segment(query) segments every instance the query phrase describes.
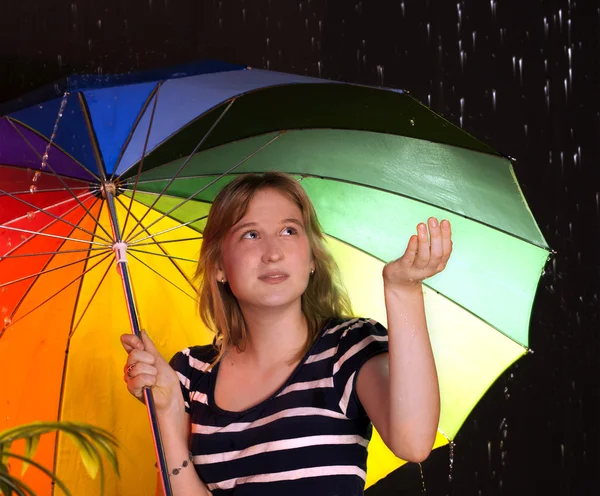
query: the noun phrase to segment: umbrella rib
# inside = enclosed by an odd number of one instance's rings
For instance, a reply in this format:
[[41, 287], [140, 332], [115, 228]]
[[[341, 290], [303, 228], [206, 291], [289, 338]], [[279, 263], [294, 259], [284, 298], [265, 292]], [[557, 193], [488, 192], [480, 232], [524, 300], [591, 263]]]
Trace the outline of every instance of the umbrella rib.
[[[166, 198], [171, 198], [175, 200], [179, 200], [182, 198], [177, 196], [168, 194], [167, 195], [166, 193], [161, 195], [161, 197]], [[210, 205], [212, 202], [206, 200], [195, 198], [190, 199], [198, 203], [204, 203]], [[159, 194], [158, 192], [146, 191], [142, 192], [146, 195], [151, 195], [158, 196]], [[131, 191], [131, 189], [125, 188], [120, 188], [124, 191]], [[165, 180], [157, 180], [162, 182]], [[208, 177], [206, 176], [200, 176], [203, 177]]]
[[[32, 288], [35, 283], [35, 280], [23, 294], [15, 306], [12, 312], [11, 313], [11, 319], [15, 314], [20, 307], [23, 302], [28, 295]], [[48, 267], [48, 266], [52, 260], [51, 256], [46, 262], [44, 266], [44, 267]], [[61, 247], [64, 246], [65, 241], [63, 241], [60, 245]], [[3, 330], [1, 331], [0, 332], [0, 336], [5, 331]], [[23, 243], [23, 244], [27, 242], [28, 240]]]
[[[198, 261], [199, 260], [190, 259], [162, 253], [158, 253], [132, 248], [128, 248], [128, 252], [133, 252], [140, 253], [148, 255], [158, 256], [168, 258], [172, 260], [178, 260], [188, 262], [197, 263]], [[1, 284], [0, 287], [2, 287]]]
[[[79, 326], [99, 290], [113, 264], [108, 264], [107, 268], [100, 280], [96, 288], [92, 294], [82, 313], [74, 327], [73, 325], [69, 336], [69, 340], [70, 340]], [[75, 308], [73, 317], [73, 321], [75, 318], [76, 308]]]
[[[65, 205], [73, 201], [71, 198], [49, 205], [43, 208], [45, 209], [49, 209]], [[17, 221], [22, 220], [27, 216], [23, 214], [21, 217], [17, 217], [12, 219], [1, 225], [3, 227], [4, 227], [12, 223]], [[88, 197], [92, 196], [92, 193], [86, 192], [79, 196], [83, 197]], [[76, 204], [73, 208], [68, 211], [69, 214], [71, 212], [80, 206]], [[39, 210], [38, 207], [33, 207], [35, 208]], [[53, 220], [52, 224], [56, 223]]]
[[[52, 188], [48, 189], [39, 189], [35, 190], [35, 193], [40, 193], [59, 192], [63, 192], [65, 188]], [[89, 192], [90, 188], [87, 186], [80, 187], [72, 187], [71, 190], [74, 191], [84, 190]], [[24, 190], [22, 191], [13, 191], [12, 193], [13, 195], [24, 194], [30, 194], [32, 190]], [[7, 196], [0, 192], [0, 197]]]
[[[31, 240], [34, 236], [27, 238], [8, 251], [6, 255], [4, 255], [0, 258], [4, 258], [13, 257], [9, 254], [14, 252]], [[52, 221], [41, 229], [47, 229], [51, 226], [55, 225], [57, 221]], [[65, 215], [72, 213], [79, 206], [75, 206], [67, 211]], [[73, 200], [67, 200], [56, 205], [64, 204]], [[6, 227], [6, 225], [2, 225], [1, 227]], [[38, 234], [42, 231], [35, 233]], [[93, 203], [95, 204], [98, 200]]]
[[[195, 291], [195, 287], [193, 283], [175, 261], [171, 259], [171, 262], [176, 269]], [[165, 255], [169, 255], [168, 251], [162, 246], [164, 242], [158, 242], [154, 241], [148, 244], [153, 244], [157, 246]], [[178, 240], [170, 240], [166, 242], [184, 241], [186, 239], [182, 239]], [[123, 202], [118, 198], [117, 199], [123, 206]], [[132, 212], [132, 216], [135, 220], [135, 216]], [[143, 229], [147, 232], [147, 229]], [[193, 261], [197, 263], [197, 260]], [[143, 250], [138, 250], [141, 251]]]
[[[104, 258], [91, 267], [87, 269], [81, 274], [62, 288], [49, 297], [41, 303], [23, 315], [18, 319], [10, 324], [13, 325], [22, 320], [27, 316], [47, 303], [52, 299], [57, 296], [65, 290], [70, 286], [85, 276], [89, 272], [110, 257], [113, 253], [108, 253]], [[81, 262], [85, 261], [87, 259], [82, 259]]]
[[85, 241], [80, 239], [68, 237], [61, 236], [40, 232], [33, 231], [19, 228], [15, 228], [7, 226], [2, 226], [3, 229], [11, 230], [16, 232], [27, 233], [40, 236], [51, 237], [57, 239], [68, 240], [81, 243], [88, 244], [92, 244], [102, 246], [108, 248], [112, 246], [101, 243], [93, 241]]
[[160, 92], [161, 83], [159, 83], [156, 89], [155, 96], [147, 132], [143, 148], [142, 155], [141, 159], [139, 163], [134, 186], [133, 191], [130, 197], [129, 207], [126, 210], [126, 217], [124, 222], [123, 227], [121, 232], [126, 233], [126, 228], [137, 189], [138, 183], [146, 155], [149, 138], [151, 132], [157, 106], [159, 96]]
[[[95, 218], [79, 200], [78, 197], [71, 189], [64, 180], [62, 176], [56, 172], [50, 164], [46, 160], [45, 164], [48, 168], [61, 183], [63, 186], [73, 197], [88, 214], [100, 227], [108, 237], [110, 240], [111, 234], [100, 224], [99, 220]], [[17, 128], [9, 118], [9, 122], [15, 130], [22, 138], [39, 158], [43, 159], [28, 140]], [[86, 168], [77, 161], [74, 161], [82, 167], [82, 168], [88, 172], [99, 181], [100, 181], [99, 177], [92, 173]]]
[[[281, 132], [247, 156], [224, 172], [206, 185], [202, 187], [170, 210], [148, 225], [146, 229], [151, 227], [158, 222], [173, 212], [224, 177], [270, 145], [283, 135], [286, 131], [281, 131]], [[151, 208], [155, 205], [166, 190], [172, 183], [173, 178], [166, 187], [157, 197], [154, 201]], [[141, 230], [128, 238], [127, 243], [132, 241], [141, 234]], [[149, 212], [150, 208], [146, 213], [147, 214]]]
[[[40, 209], [35, 205], [28, 202], [27, 201], [1, 189], [0, 190], [0, 194], [4, 194], [34, 209], [38, 212], [42, 212], [58, 220], [87, 234], [94, 236], [94, 234], [89, 231], [70, 222], [48, 211], [44, 208]], [[102, 236], [98, 236], [98, 238], [110, 244], [110, 240], [105, 238]], [[55, 205], [51, 205], [51, 207]]]
[[162, 246], [162, 244], [180, 242], [195, 241], [199, 241], [203, 239], [203, 235], [198, 237], [184, 238], [172, 240], [166, 240], [158, 242], [157, 241], [153, 241], [146, 243], [134, 243], [130, 246], [137, 246], [135, 247], [154, 245], [160, 243]]
[[[21, 125], [25, 127], [43, 139], [48, 139], [37, 131], [26, 124], [20, 121], [15, 120], [8, 116], [8, 122], [12, 125], [15, 130], [32, 150], [38, 157], [38, 158], [42, 159], [42, 157], [39, 153], [26, 137], [21, 133], [19, 129], [15, 126], [13, 121], [17, 122]], [[54, 142], [52, 144], [55, 148], [59, 150], [71, 159], [77, 165], [81, 168], [88, 174], [93, 177], [99, 182], [101, 178], [88, 169], [82, 164]], [[45, 164], [52, 172], [56, 174], [50, 166], [46, 160]]]
[[176, 288], [190, 298], [196, 302], [196, 298], [190, 295], [176, 284], [154, 269], [144, 262], [138, 257], [133, 253], [131, 253], [131, 256], [150, 270], [170, 284]]
[[[0, 289], [32, 278], [40, 275], [49, 273], [81, 263], [82, 260], [78, 260], [61, 266], [55, 267], [51, 269], [45, 270], [25, 276], [24, 277], [0, 284]], [[102, 252], [89, 256], [84, 260], [89, 260], [95, 258], [104, 254], [110, 250], [105, 250]]]
[[110, 182], [115, 180], [117, 170], [121, 163], [123, 156], [129, 145], [137, 128], [146, 112], [147, 108], [154, 97], [157, 93], [159, 88], [164, 84], [164, 81], [159, 81], [149, 94], [142, 108], [138, 114], [135, 121], [131, 127], [130, 131], [124, 144], [121, 149], [119, 156], [115, 164], [115, 166], [111, 175]]
[[[423, 280], [422, 285], [432, 291], [440, 295], [477, 319], [504, 336], [524, 349], [529, 350], [529, 348], [525, 346], [500, 329], [496, 326], [475, 313], [471, 310], [447, 295], [439, 291]], [[386, 261], [361, 248], [328, 233], [325, 233], [326, 236], [363, 253], [368, 256], [380, 261], [385, 264]]]
[[76, 250], [53, 251], [49, 252], [39, 252], [23, 254], [15, 255], [0, 255], [0, 261], [7, 259], [13, 259], [29, 257], [34, 257], [46, 255], [58, 255], [74, 253], [79, 253], [92, 251], [96, 251], [100, 250], [105, 251], [109, 249], [108, 247], [96, 248], [91, 247], [86, 249]]
[[[127, 242], [128, 246], [136, 246], [142, 241], [149, 239], [153, 239], [156, 237], [181, 228], [186, 227], [194, 223], [207, 218], [207, 214], [198, 218], [192, 220], [167, 229], [154, 234], [149, 235], [136, 241], [131, 242]], [[163, 216], [161, 219], [165, 217]], [[158, 243], [157, 241], [154, 242]]]
[[[179, 168], [175, 175], [174, 175], [163, 189], [161, 193], [165, 193], [173, 182], [189, 162], [194, 155], [201, 147], [212, 132], [228, 112], [231, 107], [237, 98], [233, 98], [223, 112], [219, 116], [199, 142], [186, 159]], [[152, 204], [134, 226], [130, 232], [134, 232], [136, 228], [140, 225], [147, 215], [154, 207], [159, 200], [161, 195], [159, 195]]]

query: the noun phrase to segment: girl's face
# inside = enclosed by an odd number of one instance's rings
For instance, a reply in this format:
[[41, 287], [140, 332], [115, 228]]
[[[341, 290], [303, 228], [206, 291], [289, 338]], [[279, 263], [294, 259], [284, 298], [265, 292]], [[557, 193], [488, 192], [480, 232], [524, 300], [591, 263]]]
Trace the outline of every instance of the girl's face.
[[220, 282], [223, 277], [227, 281], [242, 310], [251, 308], [282, 307], [293, 305], [300, 305], [300, 299], [308, 284], [310, 273], [314, 265], [301, 211], [295, 203], [274, 188], [266, 188], [256, 192], [243, 218], [230, 229], [224, 240], [222, 264], [217, 271], [217, 278]]

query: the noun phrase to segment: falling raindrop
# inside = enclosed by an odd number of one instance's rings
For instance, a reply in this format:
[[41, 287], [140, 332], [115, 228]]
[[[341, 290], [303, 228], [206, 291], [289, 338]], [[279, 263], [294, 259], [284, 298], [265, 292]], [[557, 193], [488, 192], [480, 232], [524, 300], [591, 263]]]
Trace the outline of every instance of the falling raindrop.
[[418, 464], [420, 472], [421, 481], [422, 487], [422, 493], [426, 493], [427, 491], [426, 489], [424, 475], [421, 462], [420, 464], [419, 462]]
[[523, 59], [521, 58], [519, 58], [519, 77], [520, 83], [522, 86], [523, 82]]
[[97, 26], [99, 30], [100, 29], [102, 28], [102, 22], [100, 18], [97, 22]]
[[449, 444], [449, 469], [448, 482], [452, 482], [453, 477], [453, 473], [454, 453], [454, 442], [450, 441]]
[[377, 70], [378, 84], [381, 86], [385, 85], [384, 84], [384, 70], [383, 66], [379, 65], [377, 65]]
[[496, 111], [496, 91], [494, 88], [492, 91], [492, 96], [493, 110]]
[[415, 120], [416, 119], [412, 118], [410, 120], [411, 127], [412, 125], [414, 128], [415, 124]]

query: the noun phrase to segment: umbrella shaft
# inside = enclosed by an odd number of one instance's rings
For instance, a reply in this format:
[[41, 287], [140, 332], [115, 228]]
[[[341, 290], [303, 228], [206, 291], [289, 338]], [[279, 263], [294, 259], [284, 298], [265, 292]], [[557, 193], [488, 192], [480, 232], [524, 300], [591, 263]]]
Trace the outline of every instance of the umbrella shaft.
[[[122, 235], [118, 221], [114, 198], [114, 188], [108, 187], [103, 187], [103, 194], [107, 202], [113, 237], [115, 244], [115, 253], [117, 257], [117, 266], [122, 282], [127, 306], [131, 329], [134, 334], [141, 339], [141, 333], [140, 322], [128, 265], [125, 253], [127, 248], [123, 246]], [[169, 480], [167, 464], [159, 428], [154, 401], [151, 389], [148, 388], [144, 390], [144, 396], [150, 422], [155, 448], [156, 455], [161, 476], [164, 495], [169, 496], [173, 495]]]

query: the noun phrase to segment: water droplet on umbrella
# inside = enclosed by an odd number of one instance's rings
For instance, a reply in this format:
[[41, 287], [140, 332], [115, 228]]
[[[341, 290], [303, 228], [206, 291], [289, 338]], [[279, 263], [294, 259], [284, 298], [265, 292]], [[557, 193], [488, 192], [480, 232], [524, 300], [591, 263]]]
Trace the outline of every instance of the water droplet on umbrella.
[[36, 171], [33, 176], [32, 178], [32, 182], [37, 182], [41, 174], [41, 172], [40, 171]]
[[29, 189], [30, 193], [35, 193], [33, 192], [37, 191], [37, 186], [32, 184]]
[[12, 324], [12, 320], [9, 316], [5, 316], [4, 319], [4, 325], [7, 327], [11, 325]]
[[8, 309], [7, 307], [3, 307], [2, 309], [2, 313], [4, 314], [8, 313]]
[[29, 211], [28, 213], [27, 211], [27, 215], [26, 213], [28, 219], [30, 220], [34, 219], [35, 215], [36, 212], [34, 211]]

